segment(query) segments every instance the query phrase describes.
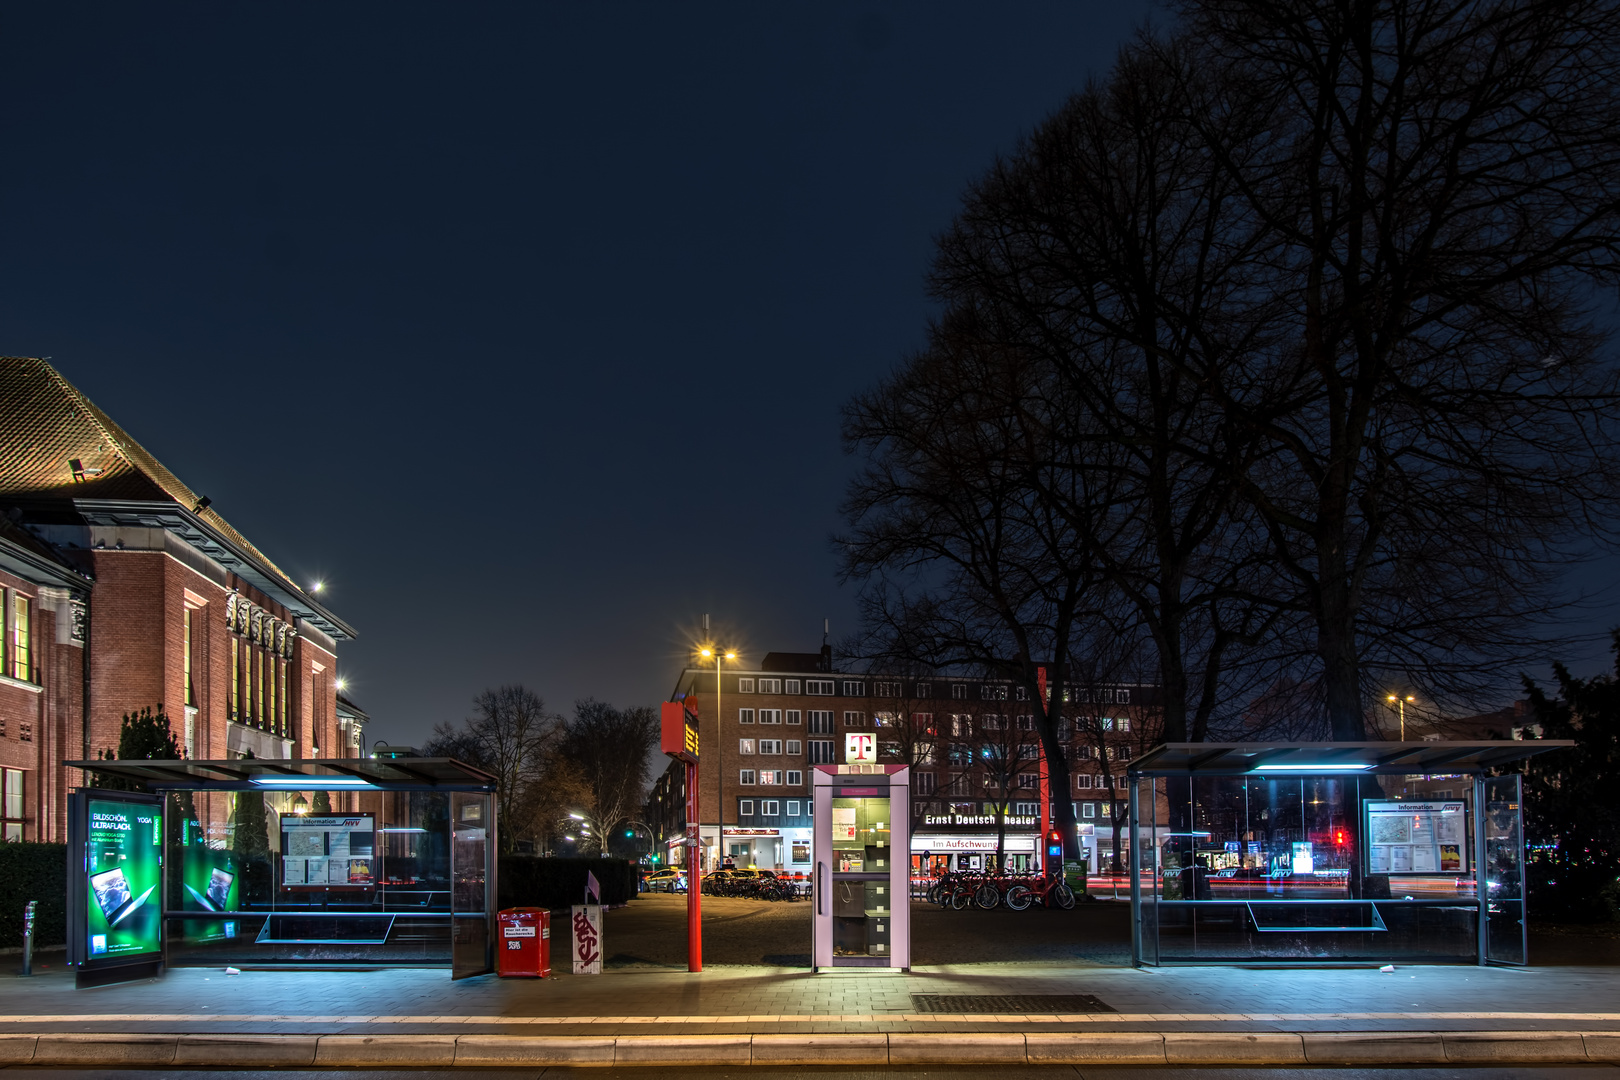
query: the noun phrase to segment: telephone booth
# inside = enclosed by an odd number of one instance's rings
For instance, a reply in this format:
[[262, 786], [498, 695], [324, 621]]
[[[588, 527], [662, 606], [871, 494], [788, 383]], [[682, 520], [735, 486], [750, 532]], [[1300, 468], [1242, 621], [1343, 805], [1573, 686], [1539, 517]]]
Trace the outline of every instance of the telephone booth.
[[869, 967], [910, 969], [909, 906], [910, 846], [909, 766], [871, 764], [825, 765], [813, 768], [813, 963], [815, 968]]

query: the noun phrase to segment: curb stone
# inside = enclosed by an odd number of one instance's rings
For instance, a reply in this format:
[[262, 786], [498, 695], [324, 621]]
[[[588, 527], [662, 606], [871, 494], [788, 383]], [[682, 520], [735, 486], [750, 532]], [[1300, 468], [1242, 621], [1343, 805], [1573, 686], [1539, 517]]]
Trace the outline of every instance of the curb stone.
[[897, 1033], [625, 1036], [377, 1035], [240, 1034], [236, 1035], [72, 1033], [0, 1035], [0, 1064], [69, 1065], [137, 1068], [170, 1065], [211, 1065], [218, 1068], [279, 1066], [444, 1068], [457, 1066], [548, 1065], [598, 1066], [979, 1064], [1002, 1065], [1421, 1065], [1445, 1064], [1483, 1066], [1620, 1062], [1620, 1032], [1511, 1031], [1507, 1032], [1215, 1033], [1183, 1032], [1014, 1033], [1006, 1032], [933, 1034]]

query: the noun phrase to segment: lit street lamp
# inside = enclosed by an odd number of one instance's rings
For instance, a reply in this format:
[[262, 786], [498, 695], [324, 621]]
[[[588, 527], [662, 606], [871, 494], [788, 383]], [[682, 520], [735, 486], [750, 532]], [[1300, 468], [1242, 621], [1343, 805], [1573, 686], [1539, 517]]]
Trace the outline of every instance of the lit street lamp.
[[1405, 731], [1404, 708], [1405, 704], [1411, 702], [1415, 702], [1415, 695], [1407, 695], [1403, 698], [1397, 695], [1392, 694], [1387, 696], [1387, 701], [1396, 704], [1399, 710], [1400, 724], [1400, 741], [1405, 742]]
[[[723, 754], [724, 739], [721, 734], [721, 682], [722, 660], [736, 662], [737, 652], [733, 649], [725, 649], [710, 643], [699, 646], [698, 653], [703, 660], [713, 659], [716, 670], [716, 770], [718, 817], [717, 834], [717, 857], [723, 860], [725, 856], [725, 839], [724, 829], [725, 807], [723, 792], [724, 773]], [[708, 616], [704, 615], [704, 630], [708, 631]]]

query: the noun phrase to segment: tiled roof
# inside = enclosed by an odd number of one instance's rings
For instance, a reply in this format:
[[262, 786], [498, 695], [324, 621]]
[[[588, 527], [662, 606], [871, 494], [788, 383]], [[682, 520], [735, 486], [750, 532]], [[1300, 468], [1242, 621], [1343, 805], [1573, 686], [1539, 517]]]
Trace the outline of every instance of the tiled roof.
[[[25, 357], [0, 357], [0, 486], [0, 497], [174, 502], [190, 511], [200, 501], [198, 496], [44, 360]], [[294, 589], [298, 585], [211, 508], [204, 508], [196, 516]], [[75, 460], [83, 471], [75, 474]]]

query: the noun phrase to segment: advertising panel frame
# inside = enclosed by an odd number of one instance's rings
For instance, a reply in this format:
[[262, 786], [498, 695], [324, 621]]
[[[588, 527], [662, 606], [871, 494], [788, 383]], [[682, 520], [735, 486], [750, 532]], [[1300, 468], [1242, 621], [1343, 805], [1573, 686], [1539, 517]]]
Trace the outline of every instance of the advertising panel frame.
[[[145, 793], [80, 787], [69, 794], [67, 862], [68, 908], [68, 964], [75, 969], [76, 986], [83, 988], [149, 977], [161, 973], [165, 963], [163, 915], [168, 900], [164, 867], [163, 796]], [[116, 936], [147, 935], [150, 947], [114, 951], [116, 943], [107, 940], [114, 927], [127, 923], [132, 924]], [[124, 850], [114, 859], [109, 847], [116, 840]], [[120, 805], [132, 809], [128, 818], [116, 817]]]

